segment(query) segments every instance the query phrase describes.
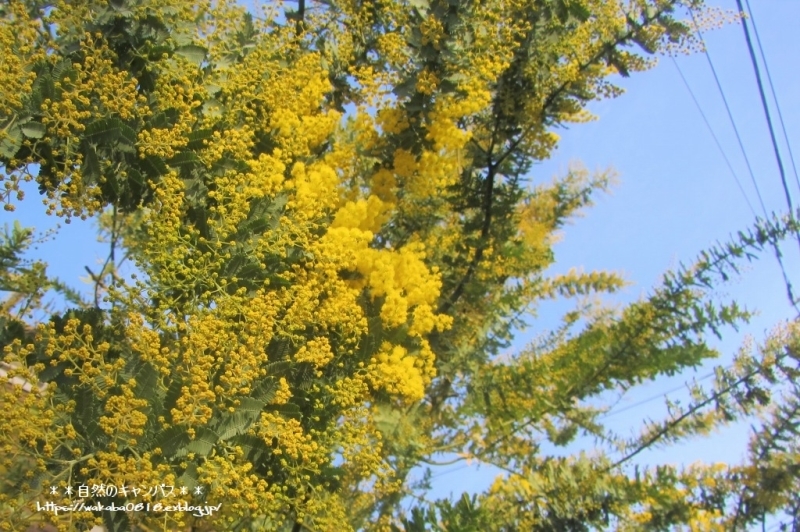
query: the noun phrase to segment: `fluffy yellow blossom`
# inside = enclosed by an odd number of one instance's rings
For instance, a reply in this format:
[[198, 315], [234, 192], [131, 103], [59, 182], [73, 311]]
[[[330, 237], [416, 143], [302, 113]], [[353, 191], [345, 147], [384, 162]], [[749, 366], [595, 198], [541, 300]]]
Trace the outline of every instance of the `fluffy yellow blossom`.
[[417, 366], [415, 358], [409, 354], [404, 347], [384, 342], [375, 359], [370, 365], [370, 381], [374, 387], [384, 389], [390, 393], [399, 395], [410, 401], [419, 401], [424, 395], [425, 379]]
[[306, 362], [310, 363], [316, 368], [323, 367], [329, 363], [333, 357], [329, 341], [324, 337], [320, 337], [308, 341], [305, 345], [300, 348], [294, 356], [295, 360], [299, 362]]
[[371, 195], [365, 200], [361, 199], [354, 202], [348, 202], [338, 210], [331, 226], [333, 228], [342, 227], [357, 228], [361, 230], [376, 233], [389, 218], [391, 205], [384, 202], [377, 196]]
[[275, 396], [272, 401], [273, 404], [279, 404], [277, 405], [285, 404], [291, 399], [292, 395], [289, 385], [285, 378], [281, 377], [278, 383], [278, 388], [275, 393]]

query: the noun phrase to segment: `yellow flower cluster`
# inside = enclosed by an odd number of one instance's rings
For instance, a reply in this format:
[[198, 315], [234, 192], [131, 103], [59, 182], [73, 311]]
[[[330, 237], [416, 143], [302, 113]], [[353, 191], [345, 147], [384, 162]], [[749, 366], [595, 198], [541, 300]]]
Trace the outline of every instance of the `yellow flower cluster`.
[[145, 400], [137, 397], [134, 391], [136, 384], [135, 380], [131, 380], [122, 385], [120, 394], [109, 396], [105, 406], [106, 415], [101, 417], [99, 421], [100, 426], [107, 435], [114, 436], [116, 440], [121, 440], [128, 445], [135, 445], [138, 437], [144, 434], [144, 427], [148, 421], [147, 416], [139, 409], [145, 409], [150, 404]]
[[53, 85], [59, 95], [55, 100], [45, 99], [40, 106], [41, 122], [47, 129], [47, 135], [37, 142], [49, 142], [51, 138], [61, 139], [65, 145], [60, 149], [53, 149], [53, 155], [62, 155], [65, 160], [62, 171], [56, 173], [59, 180], [56, 190], [49, 191], [48, 203], [50, 212], [68, 216], [75, 215], [85, 217], [97, 213], [104, 205], [97, 199], [101, 191], [96, 184], [86, 184], [79, 169], [83, 160], [78, 148], [80, 137], [88, 124], [102, 118], [116, 118], [126, 121], [137, 120], [149, 114], [149, 108], [145, 105], [146, 99], [138, 93], [136, 80], [126, 71], [118, 69], [115, 65], [116, 57], [100, 34], [85, 33], [80, 42], [81, 51], [85, 56], [82, 62], [67, 66], [63, 63], [55, 63], [57, 56], [48, 57], [47, 61], [52, 63], [54, 76]]
[[23, 345], [18, 339], [4, 347], [3, 359], [9, 369], [0, 376], [0, 400], [5, 407], [0, 409], [0, 421], [6, 434], [13, 437], [1, 440], [3, 445], [0, 449], [0, 472], [12, 467], [17, 451], [15, 447], [19, 445], [35, 446], [61, 412], [55, 411], [49, 406], [53, 394], [51, 389], [37, 390], [29, 386], [29, 390], [25, 391], [25, 383], [35, 383], [33, 368], [26, 368], [25, 358], [33, 352], [33, 344]]
[[292, 396], [289, 385], [285, 378], [281, 377], [278, 383], [278, 388], [275, 393], [275, 395], [271, 403], [272, 404], [280, 405], [288, 403]]
[[128, 321], [125, 331], [125, 337], [130, 347], [131, 351], [137, 353], [144, 362], [152, 364], [163, 375], [169, 375], [173, 370], [174, 356], [166, 345], [162, 347], [160, 335], [153, 328], [145, 327], [143, 317], [139, 314], [131, 312], [127, 315]]
[[216, 500], [230, 501], [220, 509], [228, 524], [232, 524], [246, 512], [252, 512], [257, 511], [267, 515], [280, 510], [282, 506], [282, 492], [280, 486], [272, 485], [252, 472], [252, 465], [243, 455], [241, 448], [237, 448], [232, 452], [211, 457], [198, 467], [198, 480], [202, 485], [209, 486], [209, 495]]
[[[299, 422], [295, 419], [288, 419], [276, 414], [264, 412], [261, 416], [260, 420], [255, 430], [256, 434], [270, 446], [274, 446], [273, 453], [277, 455], [284, 455], [294, 460], [306, 459], [306, 467], [314, 467], [315, 461], [319, 459], [319, 447], [310, 434], [305, 433]], [[273, 440], [277, 439], [277, 446]]]
[[444, 34], [444, 27], [438, 18], [434, 17], [427, 17], [419, 27], [422, 34], [422, 44], [432, 44], [437, 49], [439, 49], [439, 43]]
[[436, 74], [432, 72], [428, 69], [424, 69], [418, 76], [416, 86], [417, 91], [423, 94], [429, 95], [435, 92], [439, 85], [440, 81]]
[[177, 150], [185, 146], [187, 142], [184, 131], [177, 127], [171, 128], [155, 128], [148, 130], [143, 130], [139, 133], [137, 141], [139, 156], [145, 158], [152, 155], [166, 159], [169, 159], [175, 156]]
[[273, 197], [277, 192], [281, 190], [285, 178], [284, 173], [286, 169], [286, 165], [281, 161], [281, 151], [276, 149], [271, 155], [267, 154], [260, 154], [258, 159], [249, 161], [251, 173], [246, 176], [245, 188], [244, 191], [247, 196], [252, 198]]
[[116, 384], [119, 374], [125, 364], [125, 359], [118, 358], [112, 362], [106, 359], [111, 345], [107, 342], [95, 343], [91, 326], [87, 324], [82, 325], [78, 319], [69, 319], [64, 326], [63, 332], [58, 335], [54, 325], [50, 325], [47, 332], [45, 353], [52, 359], [66, 364], [65, 375], [70, 376], [76, 376], [81, 383], [88, 386], [99, 397], [103, 398], [107, 396], [108, 389]]
[[724, 532], [731, 529], [722, 521], [723, 513], [718, 509], [708, 510], [702, 509], [693, 510], [689, 523], [689, 528], [690, 532]]
[[[246, 123], [255, 127], [268, 126], [273, 134], [273, 140], [282, 151], [291, 157], [306, 157], [328, 138], [340, 120], [340, 114], [333, 110], [322, 110], [323, 99], [331, 87], [325, 71], [320, 64], [320, 57], [315, 54], [304, 54], [290, 66], [283, 65], [270, 56], [271, 52], [266, 46], [249, 54], [240, 69], [224, 72], [224, 78], [216, 80], [223, 88], [224, 100], [229, 113], [244, 113]], [[267, 46], [278, 44], [269, 42], [270, 36], [265, 36]], [[229, 120], [235, 123], [235, 116], [230, 116]]]
[[379, 110], [377, 114], [376, 123], [385, 134], [396, 134], [400, 133], [409, 127], [408, 119], [405, 113], [400, 109], [389, 106]]
[[410, 401], [420, 401], [424, 396], [426, 380], [423, 376], [419, 367], [420, 361], [415, 357], [410, 355], [404, 347], [384, 342], [380, 350], [369, 367], [370, 371], [369, 375], [371, 383], [374, 387], [383, 389], [392, 394], [401, 396]]
[[319, 337], [310, 340], [298, 350], [294, 357], [297, 362], [304, 362], [311, 363], [317, 369], [325, 366], [334, 358], [328, 338], [323, 337]]
[[[150, 274], [156, 282], [171, 283], [179, 275], [188, 271], [175, 271], [187, 265], [175, 263], [174, 259], [175, 255], [188, 257], [192, 256], [185, 237], [180, 232], [185, 211], [184, 184], [176, 172], [169, 172], [155, 188], [153, 205], [144, 212], [143, 223], [148, 238], [136, 244], [142, 253], [142, 260], [147, 260], [155, 271]], [[165, 254], [165, 249], [171, 251]]]
[[394, 203], [396, 200], [395, 190], [397, 186], [397, 181], [393, 173], [387, 169], [381, 169], [373, 175], [370, 180], [371, 187], [371, 191], [383, 201]]
[[[0, 19], [0, 47], [4, 52], [0, 58], [0, 116], [4, 119], [11, 116], [18, 112], [23, 103], [22, 98], [29, 93], [36, 76], [30, 67], [35, 61], [44, 57], [44, 53], [41, 49], [37, 50], [32, 44], [38, 36], [38, 29], [36, 21], [30, 19], [27, 12], [28, 8], [25, 2], [18, 0], [12, 0], [5, 3], [6, 14]], [[5, 139], [6, 131], [0, 128], [0, 143]]]
[[312, 220], [320, 218], [339, 202], [337, 190], [339, 182], [338, 177], [334, 170], [324, 163], [317, 163], [307, 167], [304, 163], [298, 162], [292, 167], [291, 178], [285, 184], [285, 188], [293, 193], [289, 202], [288, 206], [294, 210], [299, 220]]
[[398, 148], [394, 153], [393, 167], [396, 174], [404, 178], [411, 178], [417, 170], [417, 162], [413, 154], [407, 150]]
[[[351, 409], [357, 407], [361, 404], [362, 400], [369, 392], [368, 384], [366, 380], [364, 372], [359, 372], [350, 377], [345, 377], [337, 380], [331, 385], [325, 385], [325, 391], [330, 394], [332, 403], [337, 405], [344, 409]], [[363, 367], [363, 362], [359, 365]]]
[[388, 32], [380, 35], [378, 38], [377, 48], [382, 57], [394, 68], [398, 68], [405, 65], [409, 61], [408, 53], [408, 49], [403, 35], [398, 32]]
[[376, 233], [390, 217], [390, 213], [391, 205], [382, 201], [377, 195], [370, 195], [366, 200], [362, 199], [348, 202], [338, 210], [332, 223], [330, 228], [336, 228], [343, 227], [357, 229], [371, 233]]
[[391, 327], [396, 327], [407, 321], [409, 308], [418, 305], [434, 305], [441, 286], [439, 276], [428, 269], [424, 262], [425, 252], [421, 244], [411, 243], [396, 251], [368, 249], [358, 257], [358, 270], [364, 277], [372, 297], [385, 297], [381, 312], [381, 316], [385, 325]]

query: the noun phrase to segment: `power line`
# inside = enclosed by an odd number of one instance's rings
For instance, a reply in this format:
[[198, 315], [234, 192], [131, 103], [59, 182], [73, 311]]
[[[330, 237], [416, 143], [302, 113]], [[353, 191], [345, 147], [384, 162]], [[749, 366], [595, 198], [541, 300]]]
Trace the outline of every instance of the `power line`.
[[[694, 14], [694, 10], [689, 10], [705, 56], [712, 72], [716, 85], [721, 96], [730, 121], [733, 128], [741, 151], [744, 158], [752, 181], [756, 191], [763, 214], [765, 219], [769, 218], [756, 178], [745, 149], [737, 126], [733, 117], [731, 109], [726, 97], [701, 31]], [[781, 271], [790, 304], [800, 317], [800, 308], [797, 301], [794, 296], [792, 285], [785, 267], [778, 242], [773, 242], [772, 246]], [[789, 197], [790, 215], [794, 216], [790, 198]], [[799, 243], [800, 243], [800, 235], [796, 235]], [[749, 34], [746, 33], [749, 43]], [[736, 0], [738, 4], [741, 0]], [[761, 86], [759, 77], [759, 87]], [[788, 194], [788, 189], [784, 187]]]
[[752, 9], [749, 4], [749, 0], [744, 0], [748, 10], [748, 14], [751, 22], [759, 51], [775, 105], [778, 117], [794, 174], [795, 180], [800, 190], [800, 177], [798, 177], [797, 165], [796, 165], [791, 144], [789, 140], [782, 114], [779, 101], [776, 94], [775, 86], [772, 80], [771, 75], [761, 42], [755, 19], [753, 13]]
[[724, 104], [728, 116], [732, 126], [747, 167], [750, 177], [755, 189], [764, 217], [768, 218], [767, 210], [751, 164], [746, 152], [742, 139], [735, 121], [728, 101], [721, 84], [719, 77], [715, 68], [701, 31], [692, 11], [690, 13], [696, 28], [696, 32], [700, 40], [704, 54], [712, 72], [715, 82]]
[[712, 127], [691, 87], [681, 69], [678, 63], [672, 55], [670, 57], [694, 102], [709, 131], [728, 167], [753, 216], [757, 216], [755, 211], [740, 180], [733, 167]]
[[[609, 411], [604, 414], [599, 416], [598, 419], [606, 419], [636, 408], [656, 400], [665, 398], [668, 395], [675, 392], [684, 390], [688, 384], [684, 384], [661, 393], [647, 398], [617, 410]], [[696, 380], [695, 382], [701, 382], [715, 375], [713, 371]]]
[[460, 466], [449, 470], [448, 470], [435, 474], [430, 477], [432, 479], [438, 478], [446, 475], [460, 471], [467, 468], [471, 467], [471, 465], [469, 464], [464, 464]]
[[[787, 182], [783, 163], [778, 146], [770, 113], [757, 60], [748, 27], [747, 21], [743, 18], [742, 25], [746, 41], [751, 62], [756, 79], [760, 98], [767, 123], [778, 167], [785, 198], [790, 214], [794, 215], [794, 210], [790, 193]], [[737, 6], [741, 13], [745, 12], [742, 4], [742, 0], [736, 0]], [[797, 235], [798, 246], [800, 244], [800, 235]]]

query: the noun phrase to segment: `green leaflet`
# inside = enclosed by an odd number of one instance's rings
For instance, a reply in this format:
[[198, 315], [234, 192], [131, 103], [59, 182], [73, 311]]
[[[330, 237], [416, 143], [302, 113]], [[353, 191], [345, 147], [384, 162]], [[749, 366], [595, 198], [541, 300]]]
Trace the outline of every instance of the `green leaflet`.
[[175, 53], [185, 58], [198, 66], [202, 64], [206, 57], [207, 51], [204, 47], [192, 44], [185, 44], [187, 45], [180, 46], [175, 49]]
[[1, 128], [0, 137], [0, 154], [5, 158], [13, 158], [17, 153], [22, 145], [23, 135], [20, 127], [12, 122]]
[[157, 434], [150, 443], [150, 449], [160, 448], [163, 455], [168, 458], [172, 458], [185, 455], [186, 446], [191, 442], [191, 440], [185, 426], [170, 426]]
[[31, 122], [27, 122], [20, 127], [21, 131], [26, 137], [34, 139], [41, 139], [45, 134], [47, 130], [45, 126], [38, 122], [29, 121]]
[[195, 429], [195, 437], [182, 449], [176, 453], [176, 457], [184, 456], [187, 453], [193, 453], [201, 457], [205, 457], [209, 455], [214, 447], [220, 439], [219, 435], [214, 431], [207, 427], [200, 426]]
[[86, 141], [93, 142], [99, 145], [107, 145], [112, 142], [117, 141], [133, 145], [136, 143], [137, 136], [135, 131], [121, 120], [117, 118], [108, 118], [98, 120], [87, 125], [84, 131], [84, 137]]

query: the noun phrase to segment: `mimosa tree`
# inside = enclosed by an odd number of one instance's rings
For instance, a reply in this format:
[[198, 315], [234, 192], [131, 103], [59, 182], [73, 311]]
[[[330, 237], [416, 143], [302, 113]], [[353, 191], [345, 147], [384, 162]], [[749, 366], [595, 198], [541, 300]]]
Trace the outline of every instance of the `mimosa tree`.
[[[792, 218], [761, 223], [734, 245], [707, 253], [694, 267], [666, 276], [663, 287], [621, 311], [575, 311], [546, 341], [508, 357], [499, 356], [526, 315], [547, 298], [618, 290], [625, 281], [605, 271], [547, 277], [555, 234], [610, 178], [577, 169], [552, 183], [531, 179], [532, 164], [547, 157], [557, 143], [556, 125], [588, 120], [587, 102], [620, 94], [612, 80], [649, 67], [649, 53], [693, 45], [680, 10], [702, 8], [700, 0], [406, 0], [325, 0], [247, 10], [231, 2], [167, 0], [8, 0], [0, 8], [0, 149], [6, 210], [20, 205], [25, 181], [36, 181], [49, 213], [63, 219], [97, 217], [109, 244], [109, 260], [94, 277], [96, 297], [55, 315], [36, 323], [44, 291], [63, 286], [47, 278], [44, 265], [22, 261], [31, 233], [18, 228], [3, 241], [1, 282], [13, 295], [1, 309], [4, 380], [0, 441], [0, 524], [8, 530], [44, 520], [67, 530], [86, 530], [99, 521], [109, 530], [507, 530], [664, 529], [678, 525], [729, 530], [796, 504], [798, 455], [786, 432], [796, 418], [796, 392], [755, 444], [752, 463], [739, 467], [664, 468], [635, 474], [625, 467], [638, 452], [659, 442], [683, 439], [760, 409], [795, 373], [799, 335], [796, 324], [780, 330], [756, 355], [743, 352], [710, 391], [695, 390], [695, 401], [631, 441], [613, 436], [600, 423], [596, 396], [690, 368], [715, 355], [702, 336], [748, 318], [737, 305], [709, 304], [705, 293], [735, 266], [735, 260], [798, 229]], [[423, 489], [409, 482], [410, 471], [445, 455], [496, 465], [507, 471], [485, 495], [402, 510], [401, 501]], [[581, 433], [591, 433], [609, 444], [602, 453], [557, 460], [538, 452], [543, 439], [563, 446]], [[70, 506], [80, 499], [87, 506], [59, 513], [36, 511], [43, 500]], [[150, 504], [145, 511], [108, 509], [128, 503]], [[123, 276], [122, 258], [134, 261], [136, 273]], [[96, 487], [79, 497], [71, 486]]]

